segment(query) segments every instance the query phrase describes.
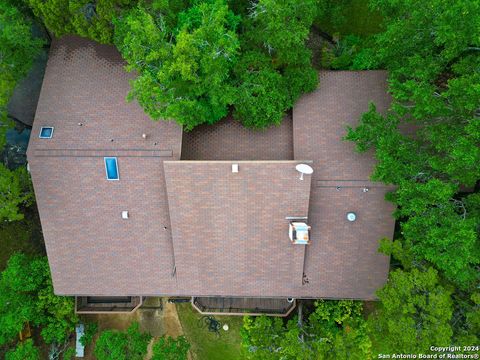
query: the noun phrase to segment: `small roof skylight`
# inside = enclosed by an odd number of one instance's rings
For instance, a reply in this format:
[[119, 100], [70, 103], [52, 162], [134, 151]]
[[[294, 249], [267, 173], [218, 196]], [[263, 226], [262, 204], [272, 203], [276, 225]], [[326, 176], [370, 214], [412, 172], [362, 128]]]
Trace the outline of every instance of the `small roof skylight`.
[[39, 138], [45, 139], [49, 139], [52, 138], [54, 130], [54, 127], [49, 127], [45, 126], [40, 128]]
[[119, 174], [118, 169], [117, 158], [115, 157], [105, 157], [104, 160], [105, 164], [106, 174], [107, 180], [119, 180]]

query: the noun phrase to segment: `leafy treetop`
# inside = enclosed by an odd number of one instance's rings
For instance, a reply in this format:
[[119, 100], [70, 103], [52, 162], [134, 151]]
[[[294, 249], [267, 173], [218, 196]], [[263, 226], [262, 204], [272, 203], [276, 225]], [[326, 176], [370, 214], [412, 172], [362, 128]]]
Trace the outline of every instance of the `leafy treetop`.
[[106, 330], [102, 332], [96, 342], [94, 353], [98, 360], [143, 360], [147, 352], [147, 346], [152, 337], [148, 334], [140, 332], [138, 323], [132, 323], [132, 325], [124, 332], [112, 330]]
[[7, 344], [13, 341], [28, 321], [31, 325], [42, 327], [41, 333], [42, 337], [47, 344], [54, 343], [61, 344], [65, 342], [72, 331], [77, 320], [74, 310], [74, 302], [72, 297], [59, 297], [54, 295], [48, 263], [46, 257], [30, 258], [22, 254], [14, 254], [8, 262], [7, 267], [1, 274], [0, 283], [0, 345]]

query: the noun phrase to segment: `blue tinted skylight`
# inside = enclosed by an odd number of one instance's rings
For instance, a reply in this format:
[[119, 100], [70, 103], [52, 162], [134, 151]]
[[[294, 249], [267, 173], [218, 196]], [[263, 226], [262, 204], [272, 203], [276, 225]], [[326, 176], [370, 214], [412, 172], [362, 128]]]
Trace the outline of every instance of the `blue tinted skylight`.
[[117, 158], [115, 157], [106, 157], [104, 158], [105, 164], [106, 174], [107, 180], [119, 180], [119, 175], [118, 171]]
[[41, 127], [39, 137], [43, 139], [48, 139], [52, 138], [54, 129], [53, 127]]

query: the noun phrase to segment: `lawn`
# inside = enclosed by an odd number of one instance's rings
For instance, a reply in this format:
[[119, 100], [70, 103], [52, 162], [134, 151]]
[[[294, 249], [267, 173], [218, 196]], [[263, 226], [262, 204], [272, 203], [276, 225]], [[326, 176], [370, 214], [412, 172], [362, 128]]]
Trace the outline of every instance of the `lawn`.
[[202, 315], [192, 308], [191, 304], [187, 303], [183, 304], [177, 304], [177, 312], [186, 337], [190, 343], [193, 357], [197, 360], [227, 360], [244, 359], [241, 343], [240, 331], [243, 319], [241, 316], [217, 316], [216, 319], [220, 321], [222, 325], [227, 323], [229, 327], [229, 331], [220, 330], [220, 337], [218, 338], [212, 333], [205, 329], [200, 328], [198, 324]]

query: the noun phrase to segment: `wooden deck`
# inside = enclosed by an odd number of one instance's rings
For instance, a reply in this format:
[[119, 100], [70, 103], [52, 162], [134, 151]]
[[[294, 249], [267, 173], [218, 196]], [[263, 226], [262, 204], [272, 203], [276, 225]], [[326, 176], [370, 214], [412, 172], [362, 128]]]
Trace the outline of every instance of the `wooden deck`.
[[296, 304], [295, 300], [292, 302], [288, 302], [286, 298], [250, 298], [228, 297], [194, 297], [192, 300], [192, 306], [202, 314], [217, 315], [237, 315], [241, 316], [246, 315], [261, 315], [263, 314], [271, 316], [286, 316], [295, 308]]
[[75, 310], [77, 314], [106, 313], [132, 313], [142, 305], [142, 297], [75, 297]]

